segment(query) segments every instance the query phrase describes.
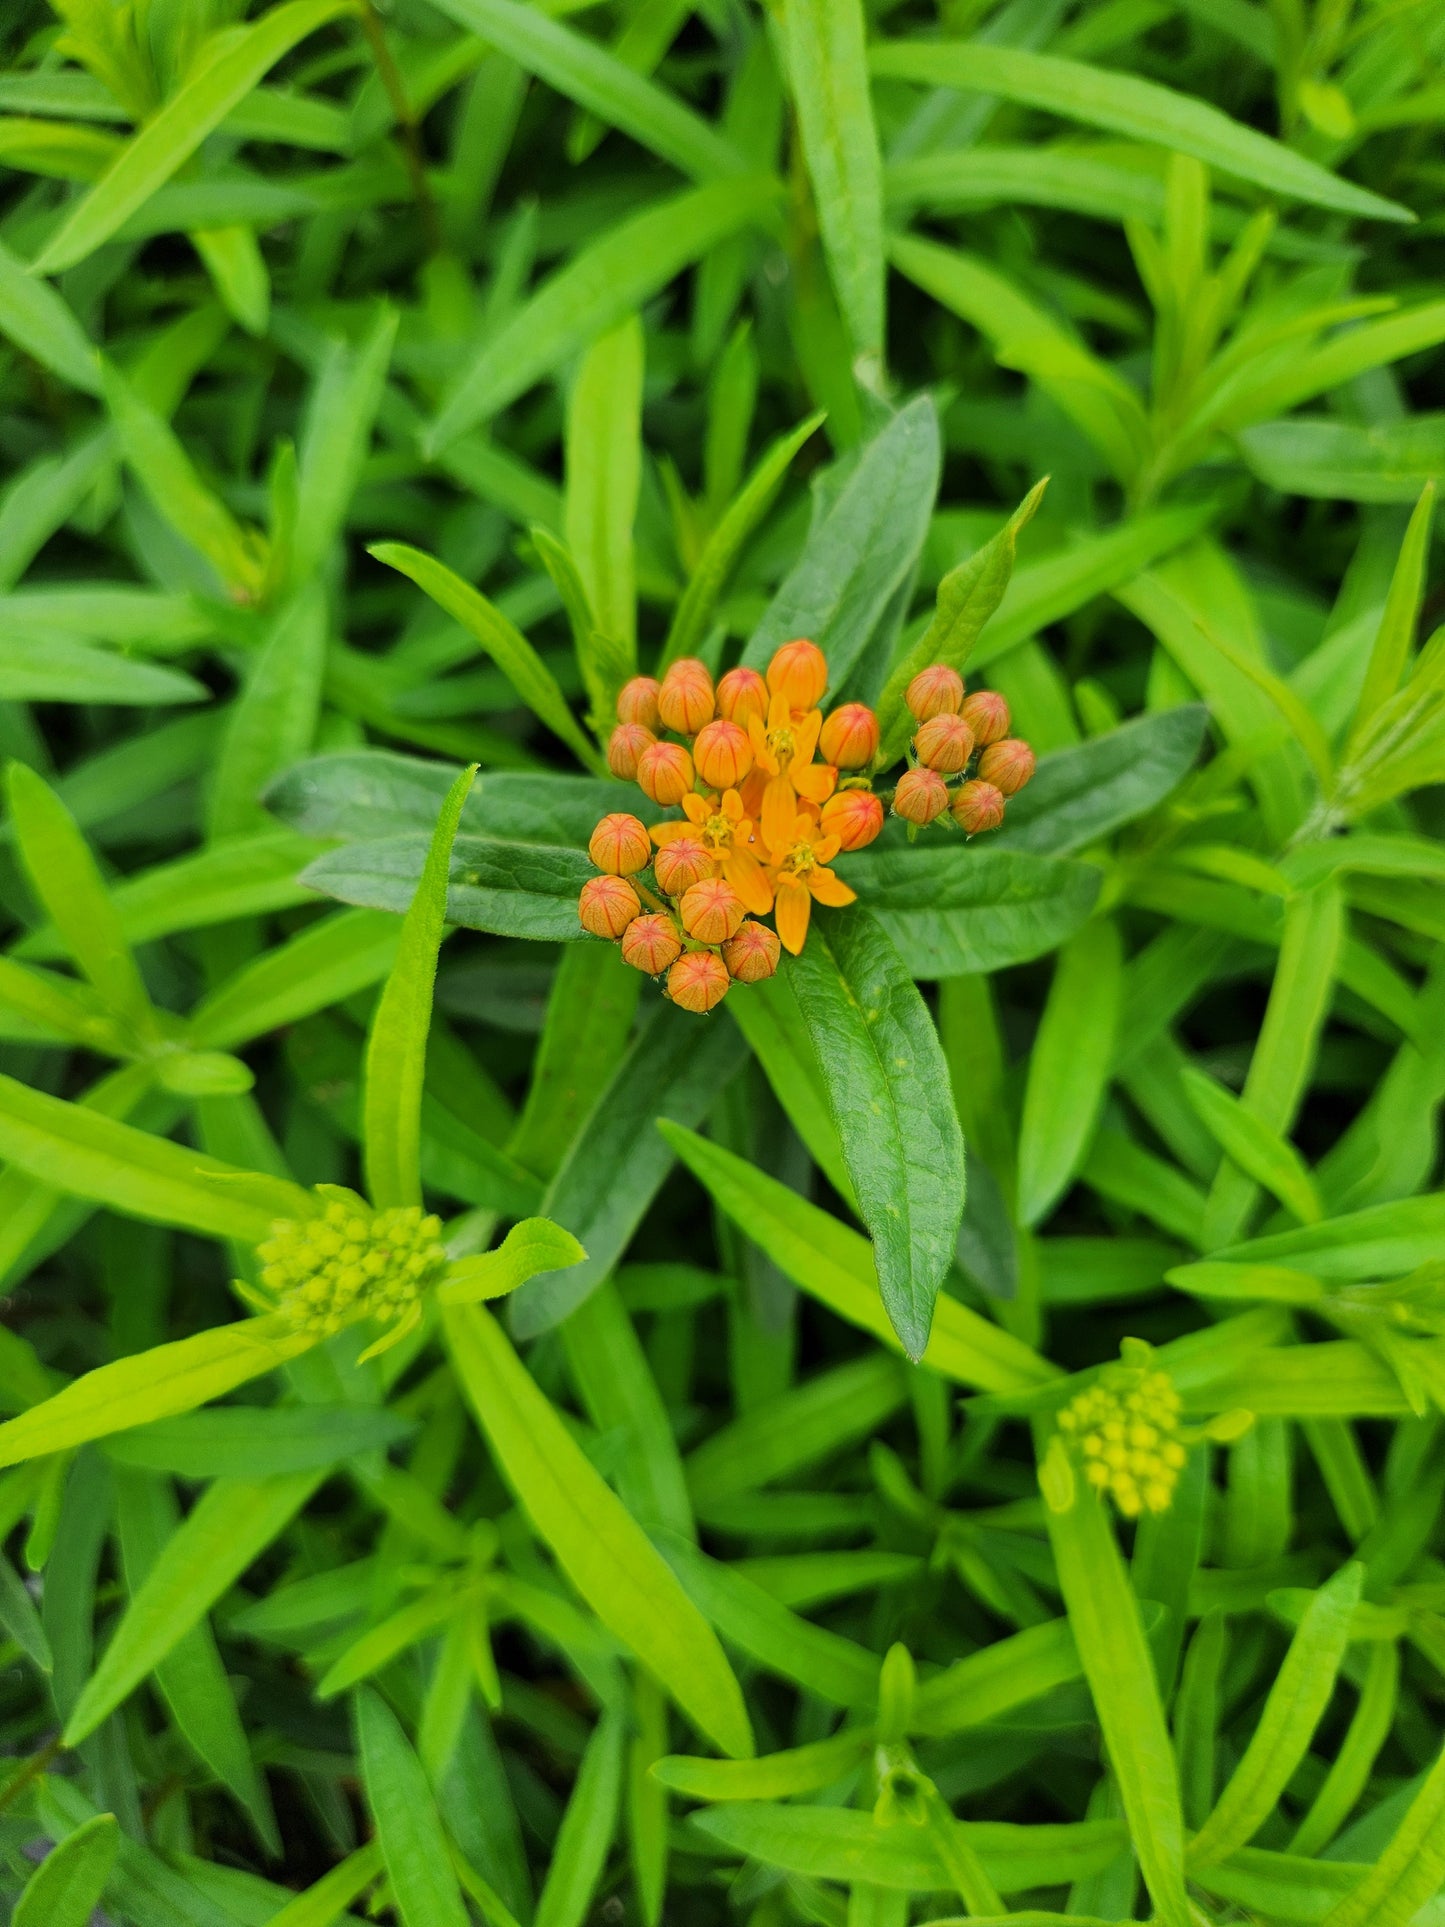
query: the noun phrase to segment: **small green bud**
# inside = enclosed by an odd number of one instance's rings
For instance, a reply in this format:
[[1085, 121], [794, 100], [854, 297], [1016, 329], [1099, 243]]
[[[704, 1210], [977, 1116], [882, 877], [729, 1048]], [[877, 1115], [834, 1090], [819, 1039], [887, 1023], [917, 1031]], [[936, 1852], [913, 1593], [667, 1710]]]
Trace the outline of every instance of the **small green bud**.
[[370, 1318], [386, 1325], [415, 1320], [422, 1292], [438, 1282], [449, 1260], [440, 1239], [441, 1220], [413, 1205], [376, 1211], [355, 1195], [330, 1186], [319, 1189], [326, 1202], [319, 1216], [307, 1220], [277, 1220], [268, 1239], [257, 1248], [262, 1288], [298, 1329], [326, 1338], [359, 1319]]

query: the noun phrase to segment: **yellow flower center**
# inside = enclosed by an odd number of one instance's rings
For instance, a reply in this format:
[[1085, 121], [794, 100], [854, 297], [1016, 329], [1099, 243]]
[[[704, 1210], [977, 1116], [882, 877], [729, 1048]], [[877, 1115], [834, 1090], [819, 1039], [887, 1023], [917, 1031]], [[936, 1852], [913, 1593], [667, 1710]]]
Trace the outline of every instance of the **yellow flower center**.
[[1060, 1429], [1073, 1441], [1082, 1458], [1085, 1475], [1096, 1490], [1108, 1494], [1126, 1517], [1137, 1517], [1141, 1511], [1160, 1512], [1168, 1508], [1187, 1454], [1179, 1437], [1181, 1398], [1166, 1372], [1147, 1365], [1118, 1364], [1107, 1368], [1096, 1385], [1078, 1395], [1059, 1416]]
[[705, 819], [700, 828], [701, 839], [706, 847], [715, 854], [731, 850], [736, 825], [730, 817], [720, 812]]
[[783, 858], [779, 867], [783, 872], [797, 877], [801, 879], [806, 877], [816, 865], [818, 861], [813, 843], [808, 840], [798, 840]]
[[780, 774], [785, 772], [792, 759], [795, 748], [794, 732], [791, 727], [781, 727], [767, 731], [767, 741], [769, 749], [777, 762]]

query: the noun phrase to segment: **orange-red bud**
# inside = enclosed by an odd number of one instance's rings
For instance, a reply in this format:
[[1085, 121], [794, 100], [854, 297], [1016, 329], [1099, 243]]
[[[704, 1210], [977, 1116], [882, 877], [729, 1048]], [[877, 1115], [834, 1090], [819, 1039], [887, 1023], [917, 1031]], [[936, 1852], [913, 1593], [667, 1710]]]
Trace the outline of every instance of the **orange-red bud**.
[[930, 824], [949, 804], [948, 792], [941, 776], [927, 766], [906, 771], [897, 784], [892, 805], [894, 813], [910, 822], [922, 825]]
[[722, 959], [712, 951], [702, 950], [684, 954], [670, 968], [667, 980], [667, 994], [680, 1007], [693, 1013], [702, 1014], [709, 1012], [726, 996], [731, 980]]
[[1008, 734], [1011, 722], [1009, 704], [999, 692], [981, 689], [966, 697], [960, 712], [973, 731], [976, 743], [981, 747], [987, 747], [1005, 738]]
[[955, 822], [967, 833], [973, 834], [997, 828], [1003, 821], [1005, 810], [1005, 798], [995, 785], [985, 780], [973, 779], [961, 785], [951, 796], [950, 807]]
[[821, 761], [848, 770], [864, 768], [877, 752], [879, 741], [879, 725], [874, 712], [863, 703], [849, 703], [831, 712], [822, 724], [819, 740]]
[[693, 761], [685, 748], [677, 744], [655, 741], [643, 750], [636, 764], [636, 780], [646, 795], [661, 806], [677, 805], [694, 787]]
[[735, 980], [745, 983], [757, 982], [775, 975], [780, 955], [780, 941], [775, 931], [761, 923], [750, 919], [743, 922], [734, 937], [724, 944], [722, 954], [728, 972]]
[[626, 723], [639, 723], [655, 731], [659, 724], [658, 697], [659, 685], [656, 679], [648, 676], [635, 676], [624, 684], [618, 696], [616, 708], [619, 721]]
[[718, 791], [738, 786], [752, 769], [753, 753], [750, 738], [745, 728], [730, 720], [718, 719], [706, 724], [699, 732], [692, 749], [697, 771], [705, 783]]
[[974, 749], [973, 732], [960, 714], [944, 713], [931, 718], [920, 725], [915, 738], [915, 750], [921, 762], [944, 775], [956, 774], [964, 769]]
[[582, 926], [593, 935], [610, 939], [617, 939], [639, 915], [641, 906], [636, 890], [625, 878], [613, 875], [601, 875], [590, 879], [584, 884], [579, 898], [578, 913]]
[[627, 781], [636, 780], [641, 756], [656, 740], [652, 730], [642, 723], [621, 723], [612, 732], [607, 745], [607, 763], [613, 775]]
[[905, 694], [906, 705], [917, 721], [923, 722], [943, 713], [957, 713], [964, 698], [964, 680], [957, 672], [946, 664], [936, 663], [925, 668], [912, 678]]
[[597, 824], [589, 841], [589, 856], [599, 870], [618, 876], [629, 876], [645, 868], [651, 859], [652, 846], [645, 826], [636, 817], [626, 813], [614, 813], [606, 816]]
[[654, 862], [654, 871], [659, 887], [668, 896], [676, 898], [697, 882], [714, 874], [713, 860], [700, 838], [684, 835], [659, 847]]
[[767, 673], [767, 685], [774, 692], [783, 694], [793, 710], [806, 710], [815, 707], [821, 699], [827, 686], [828, 669], [826, 659], [817, 645], [805, 638], [784, 643], [773, 655]]
[[668, 969], [682, 953], [682, 941], [671, 918], [659, 913], [638, 916], [628, 927], [622, 938], [622, 956], [625, 963], [650, 975], [657, 975]]
[[735, 936], [744, 918], [745, 906], [739, 892], [722, 877], [709, 877], [692, 884], [682, 896], [679, 908], [684, 929], [694, 940], [709, 944], [719, 944]]
[[884, 825], [884, 813], [881, 800], [869, 790], [846, 790], [836, 793], [824, 803], [821, 813], [822, 828], [825, 835], [838, 837], [842, 851], [847, 852], [860, 849], [871, 843], [880, 833]]
[[1016, 794], [1030, 779], [1035, 771], [1036, 759], [1030, 746], [1023, 739], [1007, 738], [990, 746], [979, 759], [978, 776], [991, 783], [1006, 797]]
[[711, 676], [705, 664], [695, 658], [682, 658], [672, 664], [663, 677], [657, 696], [658, 712], [666, 727], [680, 734], [693, 735], [712, 719], [715, 706], [715, 695]]
[[754, 669], [740, 666], [728, 671], [718, 682], [716, 690], [716, 706], [719, 715], [746, 728], [750, 716], [756, 715], [760, 721], [765, 720], [768, 707], [768, 688], [762, 676]]

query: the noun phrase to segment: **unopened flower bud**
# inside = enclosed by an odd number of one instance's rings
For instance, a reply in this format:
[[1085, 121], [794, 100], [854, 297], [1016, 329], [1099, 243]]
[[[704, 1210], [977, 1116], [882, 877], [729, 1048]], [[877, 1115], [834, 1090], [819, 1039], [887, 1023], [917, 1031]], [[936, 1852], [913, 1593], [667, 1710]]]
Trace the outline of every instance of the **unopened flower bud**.
[[819, 750], [823, 761], [846, 770], [860, 769], [869, 763], [877, 752], [879, 741], [879, 725], [875, 714], [866, 704], [850, 702], [831, 712], [822, 724], [819, 740]]
[[734, 937], [743, 921], [745, 908], [742, 898], [734, 886], [721, 877], [707, 877], [691, 885], [682, 896], [679, 907], [684, 930], [696, 941], [709, 944], [718, 944]]
[[964, 680], [957, 672], [946, 664], [936, 663], [925, 668], [912, 678], [905, 693], [905, 704], [917, 721], [922, 722], [944, 713], [957, 713], [964, 698]]
[[645, 868], [650, 860], [652, 847], [646, 828], [638, 818], [626, 813], [614, 813], [606, 816], [597, 824], [589, 841], [589, 856], [599, 870], [618, 876], [629, 876]]
[[1059, 1430], [1077, 1454], [1089, 1483], [1102, 1494], [1107, 1494], [1125, 1517], [1136, 1518], [1143, 1512], [1159, 1513], [1168, 1509], [1187, 1456], [1180, 1434], [1181, 1398], [1170, 1376], [1155, 1364], [1150, 1349], [1139, 1341], [1124, 1340], [1124, 1361], [1104, 1367], [1097, 1382], [1079, 1395], [1058, 1415]]
[[700, 950], [682, 955], [670, 968], [667, 979], [667, 993], [673, 1002], [689, 1012], [704, 1014], [716, 1007], [727, 994], [731, 980], [722, 959], [711, 950]]
[[257, 1250], [260, 1285], [294, 1327], [318, 1337], [328, 1337], [356, 1320], [368, 1317], [395, 1327], [415, 1319], [421, 1294], [439, 1281], [448, 1263], [439, 1220], [413, 1204], [376, 1212], [362, 1199], [335, 1186], [317, 1187], [325, 1208], [305, 1220], [278, 1220]]
[[614, 776], [626, 781], [636, 780], [641, 755], [656, 742], [653, 730], [641, 723], [621, 723], [611, 732], [606, 751], [608, 766]]
[[636, 780], [646, 795], [661, 806], [677, 805], [694, 787], [693, 761], [685, 748], [677, 744], [655, 741], [644, 749], [637, 762]]
[[730, 720], [717, 719], [706, 724], [699, 732], [693, 747], [695, 766], [703, 781], [714, 789], [723, 790], [738, 786], [752, 769], [753, 753], [750, 738], [745, 728]]
[[749, 919], [742, 923], [735, 936], [724, 944], [722, 954], [728, 972], [737, 981], [748, 984], [763, 980], [775, 975], [780, 955], [780, 941], [775, 932], [762, 923]]
[[641, 905], [636, 891], [630, 882], [620, 876], [604, 874], [590, 879], [583, 885], [578, 904], [578, 914], [583, 927], [593, 935], [608, 939], [618, 939], [640, 913]]
[[884, 824], [883, 806], [878, 797], [868, 790], [845, 790], [836, 793], [824, 803], [821, 813], [822, 828], [825, 835], [838, 837], [841, 850], [845, 852], [858, 850], [869, 844], [880, 834]]
[[1031, 779], [1037, 763], [1033, 751], [1023, 739], [1005, 738], [986, 749], [979, 760], [978, 775], [991, 783], [1006, 797], [1016, 794]]
[[716, 706], [719, 715], [746, 728], [750, 716], [756, 715], [760, 722], [766, 718], [768, 703], [768, 688], [762, 676], [755, 669], [740, 666], [728, 671], [718, 682], [716, 690]]
[[783, 694], [793, 710], [807, 710], [817, 706], [827, 686], [827, 663], [822, 651], [810, 640], [798, 639], [784, 644], [774, 653], [767, 672], [767, 685], [774, 692]]
[[625, 963], [650, 975], [659, 975], [673, 964], [682, 953], [682, 941], [671, 918], [659, 913], [640, 915], [628, 927], [622, 938], [621, 954]]
[[656, 679], [648, 676], [635, 676], [624, 684], [618, 695], [616, 707], [619, 721], [625, 723], [639, 723], [655, 731], [659, 724], [658, 697], [659, 685]]
[[951, 797], [950, 808], [955, 822], [969, 835], [997, 828], [1003, 821], [1005, 810], [1005, 798], [993, 783], [974, 778], [958, 787]]
[[1007, 737], [1011, 723], [1009, 705], [1001, 694], [992, 690], [980, 690], [966, 697], [960, 713], [973, 731], [976, 744], [982, 748], [991, 745]]
[[896, 785], [892, 806], [894, 814], [919, 825], [930, 824], [949, 804], [948, 792], [941, 776], [928, 767], [907, 770]]
[[714, 873], [713, 859], [700, 839], [693, 836], [682, 836], [664, 844], [658, 849], [654, 862], [654, 872], [660, 889], [669, 897], [680, 896], [693, 885]]
[[680, 734], [693, 735], [713, 718], [715, 706], [715, 695], [711, 676], [705, 664], [694, 658], [682, 658], [672, 664], [663, 677], [657, 697], [659, 716], [666, 727]]
[[965, 768], [974, 748], [973, 732], [961, 715], [942, 713], [921, 724], [914, 740], [914, 747], [921, 762], [944, 775], [957, 774]]

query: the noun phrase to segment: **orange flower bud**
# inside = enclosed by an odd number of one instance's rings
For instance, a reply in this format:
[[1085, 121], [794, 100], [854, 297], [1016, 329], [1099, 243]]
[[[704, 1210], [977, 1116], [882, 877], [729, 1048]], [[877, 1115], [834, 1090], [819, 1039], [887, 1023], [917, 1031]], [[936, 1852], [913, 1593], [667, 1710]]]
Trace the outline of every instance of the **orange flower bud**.
[[730, 720], [718, 719], [706, 724], [698, 734], [692, 749], [697, 771], [705, 783], [718, 791], [740, 785], [752, 767], [753, 753], [749, 736], [745, 728]]
[[650, 860], [652, 846], [645, 826], [635, 817], [625, 812], [606, 815], [597, 825], [589, 841], [589, 856], [599, 870], [618, 876], [629, 876], [645, 868]]
[[915, 748], [920, 761], [932, 769], [946, 775], [956, 774], [965, 768], [974, 748], [973, 732], [961, 715], [945, 713], [933, 717], [920, 725], [915, 740]]
[[716, 1007], [726, 995], [731, 981], [726, 967], [719, 956], [707, 949], [684, 954], [670, 968], [667, 979], [667, 995], [680, 1007], [693, 1013], [704, 1014]]
[[658, 975], [669, 968], [682, 952], [682, 941], [671, 918], [659, 913], [638, 916], [628, 927], [622, 939], [622, 956], [625, 963], [650, 975]]
[[978, 773], [983, 779], [995, 785], [1005, 797], [1013, 796], [1029, 781], [1035, 771], [1036, 759], [1030, 746], [1023, 739], [1007, 738], [985, 749], [979, 763]]
[[578, 914], [584, 928], [594, 935], [610, 939], [617, 939], [639, 915], [641, 906], [637, 893], [629, 881], [619, 876], [605, 874], [590, 879], [584, 884], [579, 899]]
[[930, 824], [949, 804], [948, 792], [941, 776], [931, 769], [921, 767], [906, 771], [897, 784], [893, 800], [893, 813], [908, 821], [922, 825]]
[[677, 804], [693, 789], [694, 777], [692, 760], [685, 748], [676, 744], [655, 741], [643, 750], [636, 765], [636, 780], [647, 796], [659, 805], [668, 806]]
[[768, 688], [763, 678], [755, 669], [739, 666], [727, 672], [718, 682], [716, 692], [716, 706], [719, 715], [746, 728], [750, 716], [756, 715], [760, 721], [765, 720], [768, 706]]
[[715, 694], [711, 676], [705, 664], [694, 658], [683, 658], [674, 663], [665, 673], [657, 697], [659, 715], [666, 727], [680, 734], [693, 735], [714, 716]]
[[612, 731], [607, 747], [607, 763], [613, 775], [627, 781], [636, 780], [641, 755], [657, 741], [652, 730], [641, 723], [622, 723]]
[[846, 790], [834, 794], [824, 803], [821, 813], [822, 828], [825, 835], [838, 837], [841, 850], [847, 852], [863, 848], [879, 835], [884, 825], [884, 809], [877, 796], [867, 790]]
[[736, 934], [744, 918], [745, 906], [739, 892], [723, 877], [707, 877], [690, 886], [683, 895], [679, 907], [684, 930], [696, 941], [711, 944], [722, 943]]
[[654, 862], [654, 871], [659, 887], [667, 896], [678, 897], [697, 882], [714, 874], [714, 862], [700, 838], [683, 835], [659, 847]]
[[743, 922], [734, 937], [724, 944], [722, 955], [729, 974], [737, 981], [750, 984], [775, 975], [780, 955], [780, 941], [775, 931], [761, 923], [750, 919]]
[[799, 639], [785, 643], [774, 653], [767, 672], [767, 685], [773, 692], [784, 694], [792, 710], [806, 710], [815, 707], [821, 699], [827, 686], [828, 668], [823, 652], [811, 640]]
[[833, 711], [823, 722], [819, 739], [819, 747], [822, 760], [843, 769], [860, 769], [870, 762], [877, 751], [879, 742], [879, 725], [874, 712], [863, 703], [849, 703]]
[[637, 675], [624, 684], [617, 698], [617, 714], [620, 722], [642, 724], [650, 730], [656, 730], [659, 723], [658, 699], [659, 684], [655, 678]]
[[987, 781], [976, 779], [961, 784], [951, 797], [950, 808], [955, 822], [969, 835], [997, 828], [1004, 818], [1005, 798], [995, 785]]
[[960, 712], [973, 731], [976, 743], [981, 747], [992, 745], [1008, 735], [1011, 719], [1008, 703], [1002, 695], [993, 690], [980, 690], [966, 697]]
[[905, 694], [906, 705], [917, 721], [923, 722], [941, 714], [958, 712], [964, 696], [964, 680], [958, 673], [946, 664], [936, 663], [920, 671], [911, 681]]

